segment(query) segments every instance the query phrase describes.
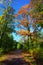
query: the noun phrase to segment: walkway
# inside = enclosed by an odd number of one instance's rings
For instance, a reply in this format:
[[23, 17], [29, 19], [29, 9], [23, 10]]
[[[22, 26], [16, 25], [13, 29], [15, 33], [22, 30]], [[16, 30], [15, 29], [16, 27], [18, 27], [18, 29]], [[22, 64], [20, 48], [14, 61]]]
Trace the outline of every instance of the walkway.
[[[0, 62], [0, 65], [30, 65], [30, 63], [25, 60], [24, 57], [23, 52], [20, 50], [16, 50], [18, 51], [13, 51], [11, 52], [7, 55], [6, 56], [5, 60]], [[26, 53], [26, 55], [27, 55], [27, 54]]]

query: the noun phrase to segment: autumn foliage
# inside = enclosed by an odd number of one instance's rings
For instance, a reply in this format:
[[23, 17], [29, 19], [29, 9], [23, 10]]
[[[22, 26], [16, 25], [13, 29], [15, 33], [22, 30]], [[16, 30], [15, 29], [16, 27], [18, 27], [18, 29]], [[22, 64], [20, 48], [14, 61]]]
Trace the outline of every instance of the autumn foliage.
[[[31, 24], [33, 28], [36, 29], [36, 27], [38, 31], [38, 29], [37, 24], [40, 28], [40, 26], [43, 27], [43, 6], [42, 2], [43, 2], [42, 0], [32, 0], [29, 2], [31, 3], [23, 6], [22, 6], [18, 12], [18, 14], [16, 14], [16, 17], [20, 16], [21, 18], [22, 19], [18, 22], [20, 22], [19, 26], [22, 26], [26, 28], [28, 32], [30, 32]], [[21, 32], [24, 36], [26, 33], [25, 34], [26, 30], [25, 29], [25, 33], [24, 31], [22, 32], [21, 30]], [[32, 20], [33, 20], [33, 21], [32, 22]], [[19, 32], [19, 34], [20, 34], [20, 33]]]

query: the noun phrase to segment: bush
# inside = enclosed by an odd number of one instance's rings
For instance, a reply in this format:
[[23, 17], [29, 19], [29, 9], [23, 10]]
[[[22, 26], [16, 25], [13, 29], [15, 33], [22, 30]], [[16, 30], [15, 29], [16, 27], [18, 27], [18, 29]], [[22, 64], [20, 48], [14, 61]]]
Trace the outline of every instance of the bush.
[[13, 47], [14, 40], [13, 39], [10, 35], [9, 37], [7, 34], [3, 36], [5, 37], [2, 38], [2, 42], [1, 47], [3, 50], [3, 52], [9, 52]]
[[3, 50], [4, 49], [0, 48], [0, 57], [3, 53]]
[[33, 55], [34, 58], [37, 58], [39, 56], [40, 52], [40, 48], [35, 48], [33, 49], [29, 49], [30, 54]]
[[22, 49], [23, 46], [19, 43], [17, 45], [17, 49]]

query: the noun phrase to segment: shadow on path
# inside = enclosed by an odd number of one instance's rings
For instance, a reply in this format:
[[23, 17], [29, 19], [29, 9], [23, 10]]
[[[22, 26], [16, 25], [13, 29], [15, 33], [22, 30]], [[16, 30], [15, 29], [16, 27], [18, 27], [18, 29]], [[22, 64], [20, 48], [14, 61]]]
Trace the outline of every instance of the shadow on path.
[[30, 65], [29, 62], [27, 62], [21, 58], [14, 58], [11, 60], [7, 60], [0, 62], [0, 65]]
[[36, 59], [36, 64], [39, 65], [43, 65], [43, 58], [38, 58], [40, 59]]

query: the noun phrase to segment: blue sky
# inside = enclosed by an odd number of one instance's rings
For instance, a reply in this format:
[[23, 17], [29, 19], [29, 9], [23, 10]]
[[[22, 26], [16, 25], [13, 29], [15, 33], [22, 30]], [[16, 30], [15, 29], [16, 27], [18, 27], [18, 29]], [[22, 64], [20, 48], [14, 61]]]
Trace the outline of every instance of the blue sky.
[[[17, 13], [20, 8], [25, 5], [30, 3], [30, 0], [13, 0], [12, 7], [14, 8], [16, 13]], [[15, 40], [19, 41], [20, 40], [20, 36], [18, 35], [16, 36], [13, 32], [13, 36]], [[2, 7], [3, 9], [2, 2], [4, 0], [1, 0], [0, 3], [0, 9]], [[2, 12], [0, 10], [0, 15], [2, 15]]]
[[12, 5], [17, 12], [18, 12], [19, 9], [23, 6], [30, 3], [30, 0], [15, 0], [15, 3], [14, 1]]

